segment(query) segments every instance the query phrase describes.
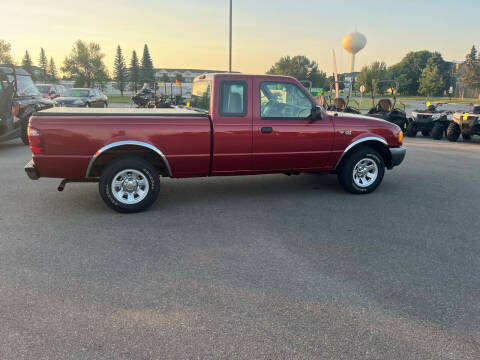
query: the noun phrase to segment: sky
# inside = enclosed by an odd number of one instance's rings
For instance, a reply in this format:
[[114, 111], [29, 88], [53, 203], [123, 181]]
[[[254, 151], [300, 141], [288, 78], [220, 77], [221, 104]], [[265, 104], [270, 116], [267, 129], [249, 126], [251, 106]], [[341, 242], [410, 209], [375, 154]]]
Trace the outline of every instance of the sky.
[[[339, 72], [348, 72], [349, 56], [341, 46], [342, 37], [356, 30], [367, 36], [367, 46], [357, 55], [356, 70], [378, 59], [390, 65], [397, 63], [409, 51], [424, 50], [439, 51], [446, 60], [462, 60], [473, 44], [480, 45], [480, 28], [477, 21], [471, 22], [480, 11], [480, 0], [404, 0], [400, 1], [346, 0], [339, 1], [307, 0], [233, 0], [233, 70], [250, 73], [263, 73], [283, 55], [305, 55], [319, 64], [319, 68], [329, 74], [333, 73], [332, 49], [336, 50]], [[144, 43], [148, 44], [155, 68], [182, 68], [228, 70], [228, 0], [84, 0], [78, 1], [0, 0], [3, 9], [0, 24], [0, 38], [11, 44], [13, 57], [19, 62], [27, 49], [37, 64], [40, 47], [44, 48], [49, 58], [53, 57], [59, 69], [77, 39], [99, 43], [105, 55], [105, 64], [112, 70], [116, 47], [120, 45], [128, 62], [134, 49], [140, 57]]]

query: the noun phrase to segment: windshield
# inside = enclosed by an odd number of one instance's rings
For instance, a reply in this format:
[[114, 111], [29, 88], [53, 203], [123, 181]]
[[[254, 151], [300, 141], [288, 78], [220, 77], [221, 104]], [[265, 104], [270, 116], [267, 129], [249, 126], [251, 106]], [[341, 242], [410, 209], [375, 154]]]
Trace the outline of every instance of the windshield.
[[66, 91], [64, 95], [66, 97], [88, 97], [89, 95], [89, 90], [70, 89]]
[[48, 94], [49, 92], [49, 88], [50, 88], [49, 86], [41, 85], [36, 87], [38, 88], [38, 89], [41, 94]]
[[[30, 76], [21, 75], [17, 75], [17, 94], [20, 96], [35, 95], [39, 95], [39, 92], [37, 88], [33, 82]], [[9, 81], [13, 81], [13, 75], [8, 75]]]

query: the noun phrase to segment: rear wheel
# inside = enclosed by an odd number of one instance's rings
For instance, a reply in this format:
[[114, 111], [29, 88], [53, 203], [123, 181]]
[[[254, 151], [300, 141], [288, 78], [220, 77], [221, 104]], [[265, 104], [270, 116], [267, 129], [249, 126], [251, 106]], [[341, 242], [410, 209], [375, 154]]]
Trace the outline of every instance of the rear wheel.
[[430, 132], [427, 130], [422, 130], [421, 132], [424, 137], [428, 137], [430, 136]]
[[374, 150], [368, 147], [361, 147], [346, 158], [341, 164], [338, 173], [338, 178], [340, 183], [345, 190], [354, 194], [364, 194], [372, 192], [379, 186], [383, 179], [385, 171], [385, 166], [384, 161], [380, 154]]
[[417, 135], [417, 131], [415, 122], [411, 121], [408, 125], [406, 131], [406, 135], [409, 137], [415, 137]]
[[438, 140], [442, 139], [444, 130], [443, 127], [443, 126], [436, 124], [433, 128], [431, 134], [433, 139]]
[[149, 163], [141, 158], [133, 157], [129, 157], [116, 160], [106, 167], [102, 173], [99, 184], [99, 191], [102, 198], [106, 204], [117, 212], [126, 213], [140, 212], [153, 204], [158, 197], [160, 188], [160, 179], [157, 170]]
[[470, 139], [471, 141], [471, 135], [463, 133], [462, 132], [462, 136], [463, 140], [469, 141]]
[[447, 138], [449, 141], [456, 142], [458, 139], [460, 135], [461, 131], [460, 127], [457, 123], [453, 122], [448, 126], [447, 131]]

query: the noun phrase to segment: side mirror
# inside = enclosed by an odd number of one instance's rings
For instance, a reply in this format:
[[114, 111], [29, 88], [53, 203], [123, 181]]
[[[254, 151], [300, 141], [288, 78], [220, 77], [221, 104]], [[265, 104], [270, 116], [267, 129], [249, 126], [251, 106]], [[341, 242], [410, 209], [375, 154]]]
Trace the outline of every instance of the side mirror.
[[312, 110], [312, 119], [315, 120], [319, 120], [323, 119], [323, 117], [322, 108], [319, 106], [314, 106]]

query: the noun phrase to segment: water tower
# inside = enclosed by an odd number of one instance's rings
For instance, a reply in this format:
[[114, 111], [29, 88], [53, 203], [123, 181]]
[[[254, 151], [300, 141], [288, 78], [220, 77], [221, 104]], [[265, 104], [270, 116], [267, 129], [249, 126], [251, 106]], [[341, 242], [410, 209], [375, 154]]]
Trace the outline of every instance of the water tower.
[[366, 46], [367, 40], [364, 35], [357, 32], [355, 32], [348, 35], [343, 39], [342, 44], [345, 50], [351, 54], [350, 73], [354, 73], [355, 58], [356, 54]]

